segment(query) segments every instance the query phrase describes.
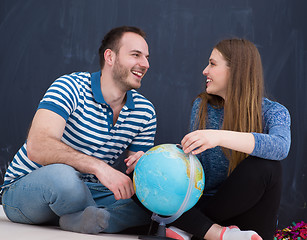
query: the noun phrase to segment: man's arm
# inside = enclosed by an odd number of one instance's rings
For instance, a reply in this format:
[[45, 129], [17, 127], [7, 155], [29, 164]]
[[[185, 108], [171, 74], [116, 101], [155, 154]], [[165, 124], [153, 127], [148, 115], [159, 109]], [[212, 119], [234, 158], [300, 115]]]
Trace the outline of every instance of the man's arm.
[[109, 188], [114, 194], [116, 200], [130, 198], [134, 193], [133, 185], [131, 180], [129, 177], [113, 168], [104, 162], [94, 157], [82, 153], [72, 148], [61, 141], [66, 123], [64, 119], [59, 115], [51, 111], [44, 109], [39, 109], [35, 115], [29, 133], [27, 143], [27, 150], [28, 158], [33, 161], [42, 165], [54, 164], [58, 163], [70, 165], [80, 172], [94, 174], [105, 187]]

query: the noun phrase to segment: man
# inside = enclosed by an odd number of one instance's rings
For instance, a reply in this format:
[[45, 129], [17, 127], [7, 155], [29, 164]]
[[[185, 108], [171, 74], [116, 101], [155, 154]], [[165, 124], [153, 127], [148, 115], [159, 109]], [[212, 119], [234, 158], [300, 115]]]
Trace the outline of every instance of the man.
[[[150, 215], [131, 199], [134, 194], [133, 184], [128, 175], [132, 172], [138, 160], [143, 153], [153, 146], [156, 127], [156, 117], [153, 105], [135, 90], [141, 86], [141, 81], [149, 67], [148, 58], [149, 54], [144, 32], [138, 28], [125, 26], [113, 29], [105, 36], [99, 50], [101, 71], [92, 74], [85, 72], [74, 73], [60, 77], [52, 84], [41, 101], [32, 123], [27, 141], [16, 154], [5, 175], [2, 200], [5, 213], [11, 221], [23, 223], [38, 224], [53, 222], [59, 220], [60, 227], [65, 230], [87, 233], [110, 232], [117, 232], [132, 226], [143, 225], [150, 222]], [[124, 161], [127, 167], [126, 174], [112, 167], [124, 151], [128, 156]]]

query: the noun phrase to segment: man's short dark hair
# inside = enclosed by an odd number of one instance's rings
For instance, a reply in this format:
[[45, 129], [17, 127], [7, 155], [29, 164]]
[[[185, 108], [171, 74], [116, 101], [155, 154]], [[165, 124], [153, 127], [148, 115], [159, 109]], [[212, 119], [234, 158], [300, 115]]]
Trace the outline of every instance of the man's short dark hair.
[[110, 49], [116, 53], [118, 53], [118, 52], [120, 48], [120, 41], [124, 33], [129, 32], [135, 33], [141, 36], [145, 39], [146, 35], [144, 31], [139, 28], [131, 26], [123, 26], [112, 29], [105, 36], [101, 43], [101, 45], [99, 49], [100, 65], [101, 69], [104, 67], [105, 61], [104, 57], [104, 53], [106, 49]]

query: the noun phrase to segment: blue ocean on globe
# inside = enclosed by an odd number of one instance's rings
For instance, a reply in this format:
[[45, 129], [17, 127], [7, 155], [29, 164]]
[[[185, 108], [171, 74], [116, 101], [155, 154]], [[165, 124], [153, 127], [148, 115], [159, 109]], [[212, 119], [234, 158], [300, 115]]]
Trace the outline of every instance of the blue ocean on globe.
[[186, 196], [190, 180], [193, 183], [191, 193], [185, 209], [185, 212], [194, 206], [202, 195], [204, 188], [204, 172], [201, 164], [195, 155], [191, 155], [191, 159], [194, 163], [194, 179], [190, 179], [190, 164], [189, 155], [184, 153], [183, 151], [174, 144], [163, 144], [154, 147], [147, 151], [139, 160], [135, 168], [133, 176], [133, 181], [136, 194], [141, 203], [149, 210], [157, 214], [165, 216], [170, 216], [176, 213], [181, 206]]

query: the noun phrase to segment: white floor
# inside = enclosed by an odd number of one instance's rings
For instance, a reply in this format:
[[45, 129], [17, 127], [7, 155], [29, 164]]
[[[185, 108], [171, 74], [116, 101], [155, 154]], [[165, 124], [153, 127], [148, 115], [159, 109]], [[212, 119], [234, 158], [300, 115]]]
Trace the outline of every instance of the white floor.
[[138, 236], [117, 234], [99, 234], [99, 235], [81, 234], [72, 232], [64, 231], [57, 227], [45, 226], [39, 226], [23, 224], [14, 223], [8, 220], [3, 211], [2, 205], [0, 205], [0, 239], [25, 240], [85, 240], [104, 240], [127, 239], [138, 239]]

